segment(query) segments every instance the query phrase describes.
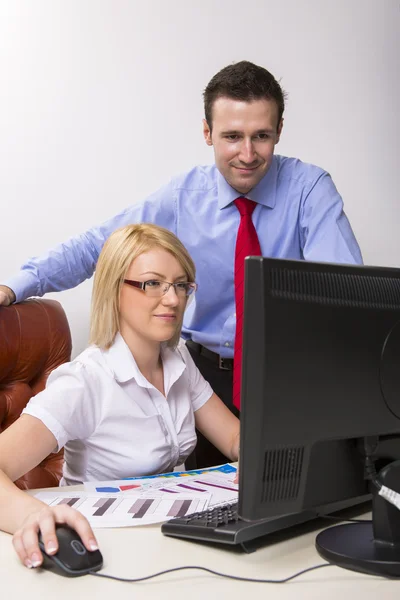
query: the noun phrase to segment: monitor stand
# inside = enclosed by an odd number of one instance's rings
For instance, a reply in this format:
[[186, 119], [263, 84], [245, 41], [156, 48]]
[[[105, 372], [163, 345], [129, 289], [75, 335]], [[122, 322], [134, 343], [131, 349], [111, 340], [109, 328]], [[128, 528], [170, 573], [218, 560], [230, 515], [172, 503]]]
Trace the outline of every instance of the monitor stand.
[[[372, 522], [345, 524], [329, 528], [319, 533], [316, 539], [316, 547], [320, 555], [329, 562], [341, 567], [364, 573], [392, 578], [400, 578], [400, 510], [378, 495], [379, 490], [374, 486], [372, 502]], [[396, 492], [400, 492], [400, 461], [395, 461], [383, 468], [378, 474], [378, 478], [381, 483]]]

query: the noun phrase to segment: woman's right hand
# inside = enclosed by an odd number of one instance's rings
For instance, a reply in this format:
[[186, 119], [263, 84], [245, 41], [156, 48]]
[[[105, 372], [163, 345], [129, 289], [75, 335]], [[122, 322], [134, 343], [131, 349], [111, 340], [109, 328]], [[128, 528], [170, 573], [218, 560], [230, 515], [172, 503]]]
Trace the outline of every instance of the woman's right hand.
[[38, 544], [38, 534], [42, 534], [43, 541], [47, 554], [52, 555], [58, 551], [58, 543], [56, 535], [56, 524], [66, 524], [76, 531], [81, 538], [82, 542], [88, 551], [93, 551], [98, 549], [97, 541], [91, 528], [86, 518], [76, 510], [65, 504], [61, 504], [54, 507], [50, 507], [43, 503], [43, 505], [29, 514], [20, 527], [13, 535], [13, 546], [23, 564], [28, 568], [37, 567], [41, 565], [43, 561], [43, 557]]

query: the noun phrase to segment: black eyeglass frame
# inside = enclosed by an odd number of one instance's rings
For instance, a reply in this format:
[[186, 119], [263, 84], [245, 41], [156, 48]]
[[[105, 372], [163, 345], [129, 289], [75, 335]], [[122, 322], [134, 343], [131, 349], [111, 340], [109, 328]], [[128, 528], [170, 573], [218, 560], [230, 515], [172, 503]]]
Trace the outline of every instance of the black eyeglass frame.
[[[159, 296], [160, 297], [164, 296], [169, 290], [172, 285], [177, 296], [181, 295], [177, 291], [177, 286], [182, 285], [189, 286], [186, 290], [186, 297], [190, 296], [196, 291], [198, 287], [197, 283], [193, 282], [184, 281], [176, 282], [175, 283], [152, 279], [144, 282], [134, 280], [124, 279], [123, 282], [131, 286], [141, 290], [146, 293], [146, 285], [150, 283], [156, 282], [162, 284], [166, 286], [163, 291]], [[158, 297], [158, 293], [156, 295], [152, 297]]]

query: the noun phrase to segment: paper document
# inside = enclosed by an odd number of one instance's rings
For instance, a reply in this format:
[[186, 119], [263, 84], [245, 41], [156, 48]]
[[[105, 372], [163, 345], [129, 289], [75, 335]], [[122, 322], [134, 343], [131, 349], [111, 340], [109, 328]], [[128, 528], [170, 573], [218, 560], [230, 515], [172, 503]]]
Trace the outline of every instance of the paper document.
[[68, 504], [83, 514], [94, 528], [105, 527], [119, 527], [143, 525], [162, 522], [178, 516], [183, 516], [222, 504], [236, 502], [238, 498], [238, 485], [233, 482], [237, 471], [233, 466], [228, 464], [218, 467], [197, 470], [174, 472], [151, 476], [99, 482], [88, 482], [84, 484], [84, 492], [76, 492], [68, 491], [68, 487], [57, 488], [50, 492], [39, 492], [34, 496], [49, 505]]
[[222, 466], [196, 470], [173, 472], [157, 475], [119, 480], [98, 482], [88, 482], [84, 484], [85, 491], [101, 493], [133, 493], [146, 490], [158, 490], [169, 494], [179, 492], [193, 492], [202, 493], [207, 492], [212, 495], [209, 506], [214, 506], [218, 504], [237, 501], [238, 497], [238, 485], [233, 483], [237, 469], [228, 463]]
[[209, 494], [209, 507], [238, 501], [238, 484], [233, 483], [238, 469], [229, 464], [217, 467], [188, 471], [174, 472], [139, 478], [131, 478], [120, 480], [97, 482], [88, 482], [84, 484], [85, 491], [100, 493], [120, 493], [129, 494], [152, 490], [156, 490], [168, 495], [181, 493], [194, 494], [195, 496]]
[[122, 527], [153, 524], [158, 523], [177, 517], [181, 517], [194, 512], [205, 510], [209, 506], [210, 494], [166, 494], [158, 491], [146, 492], [137, 492], [133, 494], [112, 494], [62, 491], [58, 490], [53, 492], [39, 492], [34, 496], [52, 507], [61, 504], [67, 504], [82, 513], [94, 528], [111, 527]]

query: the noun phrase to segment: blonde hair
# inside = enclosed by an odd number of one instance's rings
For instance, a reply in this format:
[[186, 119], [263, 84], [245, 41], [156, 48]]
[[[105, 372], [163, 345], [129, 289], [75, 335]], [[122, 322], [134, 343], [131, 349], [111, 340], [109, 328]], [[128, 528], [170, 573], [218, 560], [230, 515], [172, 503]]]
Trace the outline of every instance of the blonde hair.
[[[155, 248], [162, 249], [173, 255], [181, 265], [189, 282], [195, 282], [195, 266], [187, 250], [177, 237], [167, 229], [151, 224], [134, 224], [118, 229], [113, 232], [104, 245], [99, 257], [94, 278], [91, 307], [90, 334], [90, 343], [107, 350], [112, 344], [116, 334], [119, 330], [119, 301], [121, 288], [128, 269], [135, 258], [142, 254]], [[177, 347], [182, 327], [182, 321], [178, 326], [175, 334], [166, 344], [171, 347]]]

